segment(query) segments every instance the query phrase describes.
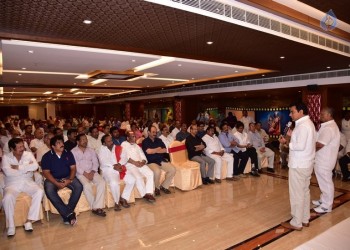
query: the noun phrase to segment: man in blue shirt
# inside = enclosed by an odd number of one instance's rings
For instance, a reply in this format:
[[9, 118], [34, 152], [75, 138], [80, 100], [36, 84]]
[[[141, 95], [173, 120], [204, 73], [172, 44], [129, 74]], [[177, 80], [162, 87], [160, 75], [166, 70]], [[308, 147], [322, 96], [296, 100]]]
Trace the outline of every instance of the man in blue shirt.
[[[44, 183], [44, 189], [47, 197], [58, 211], [62, 217], [65, 224], [75, 225], [77, 221], [74, 211], [83, 190], [83, 186], [76, 177], [76, 165], [74, 157], [72, 153], [65, 150], [63, 138], [62, 136], [54, 136], [50, 141], [51, 150], [46, 153], [43, 157], [41, 163], [43, 174], [46, 179]], [[72, 190], [71, 196], [67, 205], [62, 200], [57, 193], [59, 189], [62, 189], [66, 187]]]
[[110, 133], [112, 137], [112, 142], [113, 140], [114, 145], [119, 145], [119, 147], [122, 143], [122, 142], [126, 141], [126, 138], [125, 137], [120, 135], [119, 130], [117, 127], [113, 127], [110, 129]]
[[240, 179], [240, 175], [242, 178], [244, 175], [244, 170], [246, 165], [249, 158], [249, 156], [241, 151], [240, 150], [237, 146], [238, 145], [238, 141], [228, 130], [228, 125], [224, 122], [221, 126], [221, 132], [219, 135], [219, 139], [224, 148], [226, 153], [233, 153], [234, 155], [234, 167], [233, 176], [226, 179], [231, 180], [235, 180], [235, 181]]
[[[154, 175], [155, 191], [155, 195], [160, 195], [160, 190], [167, 194], [171, 194], [169, 187], [175, 175], [176, 171], [175, 167], [170, 163], [168, 161], [164, 156], [167, 152], [166, 147], [162, 140], [156, 137], [157, 131], [156, 126], [150, 126], [148, 130], [148, 137], [142, 141], [142, 148], [144, 152], [147, 159], [148, 164], [147, 164], [149, 168], [153, 171]], [[163, 170], [166, 172], [165, 179], [162, 184], [160, 181], [161, 170]]]

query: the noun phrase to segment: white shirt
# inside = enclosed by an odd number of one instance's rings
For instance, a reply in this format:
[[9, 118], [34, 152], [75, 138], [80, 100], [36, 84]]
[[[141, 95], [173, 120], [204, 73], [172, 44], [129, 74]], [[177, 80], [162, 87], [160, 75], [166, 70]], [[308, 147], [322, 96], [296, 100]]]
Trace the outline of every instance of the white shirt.
[[115, 164], [119, 164], [118, 163], [115, 152], [115, 146], [114, 144], [112, 150], [109, 150], [107, 146], [102, 145], [99, 152], [98, 156], [100, 164], [100, 168], [103, 170], [104, 169], [111, 168], [113, 169]]
[[181, 131], [179, 129], [175, 127], [170, 134], [170, 135], [172, 138], [176, 138], [176, 134]]
[[50, 149], [45, 143], [43, 146], [39, 147], [37, 151], [36, 152], [36, 158], [37, 162], [41, 162], [43, 155], [49, 151], [50, 151]]
[[31, 141], [29, 146], [30, 148], [35, 147], [37, 149], [39, 149], [42, 145], [43, 147], [44, 143], [43, 139], [40, 139], [40, 140], [36, 138], [32, 140]]
[[0, 141], [0, 145], [3, 149], [5, 145], [9, 143], [8, 142], [10, 139], [10, 137], [1, 135]]
[[[243, 145], [248, 145], [246, 144], [250, 143], [249, 138], [247, 133], [243, 131], [243, 133], [241, 133], [237, 131], [234, 133], [234, 137], [237, 139], [238, 143], [238, 144]], [[243, 148], [237, 147], [240, 151], [245, 152], [246, 150], [246, 148]]]
[[342, 119], [341, 124], [341, 128], [342, 134], [343, 132], [348, 140], [350, 139], [350, 120], [348, 121], [347, 121], [344, 119]]
[[254, 119], [253, 118], [249, 116], [245, 117], [246, 116], [241, 116], [243, 117], [239, 120], [244, 124], [244, 131], [247, 132], [249, 131], [249, 124], [251, 123], [255, 123]]
[[120, 162], [121, 164], [127, 166], [125, 167], [135, 166], [132, 164], [127, 162], [130, 158], [135, 161], [142, 161], [144, 160], [147, 164], [147, 159], [144, 153], [140, 147], [136, 143], [132, 144], [131, 145], [128, 141], [124, 141], [121, 145], [123, 149], [122, 152]]
[[291, 136], [291, 140], [289, 144], [289, 162], [288, 166], [291, 168], [312, 168], [314, 164], [315, 155], [316, 133], [314, 125], [310, 119], [308, 115], [296, 120], [296, 125], [293, 131]]
[[101, 138], [103, 137], [98, 136], [98, 139], [96, 139], [93, 137], [89, 135], [87, 135], [88, 143], [88, 147], [89, 147], [95, 150], [96, 153], [99, 154], [99, 151], [102, 145]]
[[211, 152], [219, 152], [223, 150], [224, 152], [224, 149], [219, 140], [217, 136], [214, 134], [212, 138], [211, 136], [207, 134], [203, 136], [202, 139], [206, 144], [206, 149], [205, 147], [204, 151], [207, 156], [209, 156], [213, 153]]
[[[5, 184], [6, 186], [10, 184], [21, 183], [21, 184], [26, 181], [30, 181], [33, 182], [33, 171], [37, 170], [39, 166], [32, 153], [30, 152], [24, 151], [20, 160], [19, 162], [15, 156], [14, 156], [12, 152], [9, 153], [4, 155], [2, 161], [2, 169], [5, 175]], [[13, 169], [12, 170], [11, 165], [18, 165], [18, 170]]]
[[334, 120], [330, 120], [330, 121], [322, 123], [320, 129], [317, 134], [317, 142], [318, 142], [324, 145], [321, 149], [316, 152], [315, 163], [317, 167], [322, 166], [332, 169], [334, 168], [337, 158], [339, 148], [340, 144], [340, 136], [339, 129], [337, 125]]
[[161, 135], [158, 137], [162, 140], [166, 147], [168, 153], [169, 146], [174, 140], [174, 138], [173, 137], [169, 135], [166, 137], [163, 135]]

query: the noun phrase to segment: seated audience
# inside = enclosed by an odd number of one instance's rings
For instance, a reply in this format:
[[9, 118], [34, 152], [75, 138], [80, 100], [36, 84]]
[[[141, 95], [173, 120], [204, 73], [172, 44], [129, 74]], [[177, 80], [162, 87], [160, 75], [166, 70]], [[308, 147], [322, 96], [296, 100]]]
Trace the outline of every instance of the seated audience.
[[[77, 172], [76, 176], [79, 180], [83, 186], [83, 190], [86, 198], [89, 204], [93, 214], [104, 217], [107, 215], [103, 209], [105, 206], [105, 193], [106, 189], [105, 182], [102, 177], [98, 174], [98, 170], [99, 164], [98, 159], [96, 153], [93, 149], [87, 147], [87, 138], [85, 134], [81, 134], [76, 137], [77, 146], [71, 150], [72, 153], [75, 159]], [[96, 195], [93, 194], [92, 184], [96, 184]]]
[[176, 120], [174, 126], [169, 128], [170, 134], [175, 141], [176, 137], [176, 136], [179, 131], [180, 133], [181, 125], [180, 121]]
[[[209, 157], [204, 154], [204, 150], [206, 146], [205, 142], [200, 138], [196, 136], [197, 132], [197, 126], [195, 125], [191, 125], [190, 130], [190, 134], [187, 138], [185, 143], [187, 151], [188, 151], [188, 156], [190, 160], [198, 162], [200, 164], [200, 168], [202, 179], [203, 184], [205, 185], [210, 184], [214, 184], [215, 182], [211, 179], [209, 178], [213, 178], [214, 172], [215, 161]], [[208, 170], [206, 170], [206, 164], [208, 164]]]
[[102, 175], [106, 182], [110, 185], [110, 189], [115, 203], [114, 210], [117, 211], [121, 211], [121, 205], [125, 208], [129, 208], [128, 200], [129, 200], [136, 181], [133, 175], [128, 171], [126, 173], [124, 177], [125, 187], [123, 191], [122, 195], [120, 195], [120, 174], [123, 170], [123, 166], [117, 161], [115, 150], [115, 146], [110, 135], [104, 135], [101, 140], [102, 145], [100, 151], [98, 155], [100, 163], [100, 167], [102, 172]]
[[4, 155], [2, 161], [2, 169], [5, 175], [5, 185], [3, 203], [6, 219], [8, 222], [8, 226], [7, 236], [15, 236], [14, 210], [17, 197], [22, 191], [32, 197], [32, 199], [27, 219], [24, 225], [24, 231], [33, 231], [32, 222], [40, 220], [40, 208], [43, 195], [43, 191], [33, 180], [33, 172], [37, 170], [39, 166], [31, 152], [25, 152], [23, 140], [19, 138], [13, 138], [8, 142], [11, 152]]
[[[51, 150], [46, 153], [42, 158], [41, 163], [43, 174], [46, 179], [44, 183], [44, 187], [46, 195], [63, 219], [64, 224], [69, 224], [73, 226], [78, 222], [74, 210], [80, 198], [83, 188], [82, 184], [80, 182], [76, 177], [76, 163], [72, 153], [64, 149], [64, 142], [62, 136], [55, 136], [51, 138], [50, 143]], [[68, 204], [66, 205], [58, 195], [58, 190], [65, 188], [66, 187], [72, 191]]]
[[[167, 150], [167, 154], [168, 152], [169, 146], [174, 140], [174, 138], [169, 134], [169, 130], [167, 126], [165, 124], [161, 129], [161, 135], [159, 137], [163, 142]], [[169, 157], [170, 156], [166, 156], [167, 159], [170, 160]]]
[[[142, 141], [142, 148], [144, 152], [148, 162], [148, 167], [152, 170], [154, 175], [155, 191], [155, 195], [160, 195], [160, 190], [167, 194], [171, 194], [169, 187], [175, 175], [176, 171], [175, 167], [163, 156], [167, 153], [167, 149], [165, 145], [162, 140], [156, 137], [157, 131], [156, 127], [151, 126], [148, 131], [148, 137]], [[166, 171], [165, 179], [161, 184], [160, 182], [161, 170]]]
[[213, 127], [208, 127], [206, 130], [207, 134], [201, 139], [206, 143], [206, 147], [204, 151], [207, 156], [211, 158], [215, 161], [215, 180], [217, 183], [221, 183], [221, 174], [223, 163], [223, 161], [226, 161], [227, 165], [227, 176], [232, 177], [233, 173], [233, 156], [227, 153], [225, 153], [225, 151], [218, 138], [215, 134], [215, 128]]
[[125, 137], [120, 135], [119, 129], [116, 127], [112, 127], [110, 130], [110, 135], [112, 136], [112, 140], [114, 144], [114, 145], [118, 145], [120, 146], [126, 139]]
[[206, 135], [205, 126], [204, 122], [198, 122], [198, 127], [197, 125], [198, 130], [197, 135], [199, 138], [204, 138], [202, 137]]
[[32, 152], [35, 153], [36, 153], [39, 148], [44, 145], [44, 141], [43, 139], [44, 135], [44, 131], [40, 128], [39, 128], [35, 130], [34, 135], [35, 138], [32, 140], [30, 142], [29, 146]]
[[249, 139], [249, 138], [248, 134], [244, 131], [244, 124], [240, 121], [236, 123], [236, 130], [237, 130], [234, 136], [237, 139], [238, 143], [237, 147], [241, 154], [246, 154], [251, 160], [251, 175], [256, 177], [260, 176], [258, 172], [258, 158], [256, 150], [253, 146]]
[[267, 171], [271, 172], [275, 172], [274, 169], [274, 159], [275, 153], [270, 149], [266, 147], [265, 146], [264, 141], [260, 134], [256, 131], [254, 122], [249, 125], [249, 133], [248, 131], [249, 140], [252, 144], [253, 146], [256, 150], [258, 157], [258, 165], [259, 171], [261, 168], [261, 161], [263, 157], [267, 157], [268, 161], [268, 166]]
[[89, 147], [95, 150], [95, 151], [98, 155], [100, 149], [102, 145], [101, 140], [102, 136], [99, 136], [99, 132], [97, 127], [95, 126], [93, 126], [89, 128], [89, 135], [87, 136], [88, 142], [88, 147]]
[[64, 146], [65, 150], [70, 151], [77, 146], [76, 138], [77, 136], [77, 130], [75, 129], [68, 129], [67, 133], [67, 137], [68, 139], [69, 140], [65, 141]]
[[[154, 189], [154, 175], [151, 169], [146, 165], [147, 159], [141, 148], [137, 145], [134, 133], [130, 131], [126, 131], [127, 141], [122, 142], [122, 151], [120, 163], [126, 166], [127, 171], [136, 179], [136, 186], [141, 196], [147, 201], [152, 203], [156, 201], [153, 195]], [[144, 181], [144, 176], [146, 179], [146, 184]]]
[[181, 141], [181, 142], [185, 140], [190, 134], [191, 133], [187, 132], [187, 127], [186, 123], [182, 123], [181, 129], [176, 135], [176, 139], [177, 141]]

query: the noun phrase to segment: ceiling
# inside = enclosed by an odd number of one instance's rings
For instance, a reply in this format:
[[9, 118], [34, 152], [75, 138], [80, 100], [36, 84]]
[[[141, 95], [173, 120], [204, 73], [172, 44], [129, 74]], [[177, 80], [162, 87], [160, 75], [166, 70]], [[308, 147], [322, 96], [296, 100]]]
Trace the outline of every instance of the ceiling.
[[[75, 101], [110, 95], [117, 95], [138, 91], [162, 89], [191, 84], [201, 84], [218, 80], [223, 81], [243, 78], [250, 75], [255, 77], [294, 74], [323, 71], [348, 68], [350, 64], [350, 57], [239, 25], [186, 11], [139, 0], [120, 0], [116, 1], [100, 0], [77, 0], [73, 1], [51, 0], [2, 0], [0, 4], [0, 39], [2, 39], [2, 66], [3, 70], [0, 85], [4, 87], [1, 102], [8, 104], [16, 103], [46, 101]], [[87, 75], [96, 70], [123, 71], [134, 70], [141, 66], [145, 68], [138, 71], [145, 76], [129, 81], [110, 80], [96, 84], [91, 83], [96, 79], [77, 79], [77, 75]], [[332, 9], [340, 20], [349, 23], [348, 16], [350, 5], [344, 0], [332, 1], [300, 1], [324, 12]], [[291, 12], [281, 8], [272, 1], [260, 1], [259, 8], [320, 31], [312, 22], [302, 22], [298, 11]], [[349, 43], [349, 33], [342, 30], [339, 34], [328, 33]], [[257, 8], [257, 1], [239, 1]], [[91, 20], [92, 24], [84, 24], [82, 20]], [[155, 62], [161, 62], [156, 65], [146, 65]], [[52, 94], [42, 94], [50, 90]], [[210, 46], [207, 41], [213, 42]]]

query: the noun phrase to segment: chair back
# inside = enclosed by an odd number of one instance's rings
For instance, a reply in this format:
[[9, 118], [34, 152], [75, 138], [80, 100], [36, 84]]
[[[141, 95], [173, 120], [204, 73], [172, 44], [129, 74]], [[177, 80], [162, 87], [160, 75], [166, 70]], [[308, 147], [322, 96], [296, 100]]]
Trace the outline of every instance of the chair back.
[[188, 161], [186, 146], [182, 142], [178, 141], [173, 141], [169, 146], [169, 152], [171, 163], [176, 164], [181, 164]]

